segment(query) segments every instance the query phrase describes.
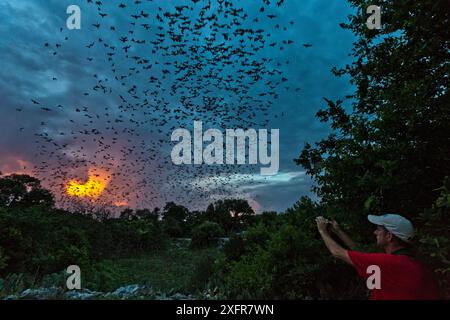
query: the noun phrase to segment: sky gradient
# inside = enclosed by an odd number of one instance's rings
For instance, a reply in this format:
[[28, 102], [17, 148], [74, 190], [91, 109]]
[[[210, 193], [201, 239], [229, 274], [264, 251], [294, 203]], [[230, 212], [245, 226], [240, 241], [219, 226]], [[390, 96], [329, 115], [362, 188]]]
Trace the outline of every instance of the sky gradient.
[[[180, 108], [180, 94], [169, 95], [170, 86], [178, 83], [169, 71], [167, 77], [159, 76], [159, 87], [147, 78], [161, 74], [166, 57], [129, 41], [130, 58], [122, 50], [113, 56], [114, 68], [105, 52], [111, 47], [122, 48], [125, 44], [119, 39], [126, 35], [132, 39], [157, 40], [157, 34], [165, 31], [158, 28], [158, 15], [184, 4], [193, 5], [192, 1], [144, 1], [140, 4], [133, 1], [110, 1], [100, 6], [87, 1], [27, 0], [3, 0], [0, 4], [0, 82], [1, 105], [0, 110], [0, 173], [30, 173], [41, 179], [44, 185], [53, 191], [63, 206], [64, 186], [71, 180], [86, 181], [90, 173], [108, 181], [103, 201], [126, 207], [162, 207], [166, 201], [174, 201], [193, 209], [204, 209], [207, 203], [225, 197], [245, 197], [258, 212], [270, 210], [281, 211], [291, 206], [303, 195], [311, 196], [311, 181], [293, 160], [298, 156], [305, 142], [315, 142], [329, 134], [329, 128], [315, 118], [316, 111], [325, 107], [323, 97], [334, 99], [353, 93], [347, 78], [335, 78], [329, 70], [350, 63], [353, 35], [338, 26], [352, 12], [347, 3], [340, 0], [317, 0], [287, 1], [278, 7], [273, 3], [267, 6], [263, 16], [260, 11], [262, 1], [245, 1], [238, 5], [249, 18], [261, 17], [249, 24], [271, 35], [266, 44], [277, 42], [273, 47], [267, 46], [256, 54], [255, 58], [281, 70], [287, 80], [278, 88], [270, 108], [263, 112], [249, 103], [243, 117], [257, 123], [265, 122], [264, 128], [280, 129], [280, 169], [277, 175], [266, 177], [260, 175], [258, 166], [201, 168], [193, 166], [176, 166], [170, 163], [170, 151], [174, 144], [170, 139], [170, 129], [192, 125], [195, 117], [214, 127], [220, 116], [211, 111], [208, 115], [199, 113], [178, 122], [175, 114], [167, 115], [167, 109]], [[66, 9], [71, 4], [80, 5], [83, 24], [81, 30], [67, 30], [66, 25]], [[155, 104], [168, 104], [163, 108], [146, 109], [143, 104], [145, 91], [155, 93]], [[208, 32], [203, 29], [198, 39], [189, 35], [186, 45], [208, 46]], [[135, 74], [135, 67], [141, 68], [132, 57], [136, 55], [152, 64], [152, 68]], [[130, 33], [131, 14], [141, 12], [150, 16], [137, 19], [135, 31]], [[248, 93], [270, 91], [263, 82], [255, 82]], [[224, 120], [228, 127], [234, 123], [238, 127], [244, 123], [230, 112], [230, 117]], [[212, 88], [208, 93], [212, 97], [223, 97], [222, 103], [232, 103], [223, 93]], [[237, 74], [224, 67], [222, 76], [233, 81]], [[231, 35], [223, 43], [237, 46], [237, 39]], [[138, 28], [145, 18], [149, 29]], [[121, 73], [129, 76], [123, 80], [113, 76]], [[192, 19], [197, 19], [198, 12], [191, 11]], [[292, 40], [292, 45], [281, 45], [283, 41]], [[128, 6], [122, 10], [118, 5], [123, 2]], [[196, 6], [206, 5], [207, 1], [200, 1]], [[210, 11], [217, 10], [214, 0]], [[277, 17], [266, 18], [270, 11]], [[108, 13], [104, 18], [98, 13]], [[101, 27], [93, 26], [101, 21]]]

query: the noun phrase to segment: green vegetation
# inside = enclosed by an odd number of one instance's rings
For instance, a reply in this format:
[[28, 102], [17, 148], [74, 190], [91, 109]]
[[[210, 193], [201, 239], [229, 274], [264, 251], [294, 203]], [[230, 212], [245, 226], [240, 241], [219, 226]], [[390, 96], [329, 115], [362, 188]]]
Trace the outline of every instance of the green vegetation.
[[[174, 203], [168, 203], [163, 210], [125, 210], [119, 219], [99, 219], [100, 214], [86, 215], [55, 209], [51, 194], [40, 187], [38, 180], [27, 176], [14, 175], [0, 178], [0, 275], [5, 279], [0, 282], [3, 292], [18, 290], [32, 284], [59, 279], [57, 274], [70, 264], [77, 264], [86, 269], [86, 283], [93, 289], [110, 289], [126, 283], [148, 281], [163, 290], [186, 290], [191, 292], [212, 289], [218, 297], [260, 299], [268, 298], [287, 299], [366, 299], [367, 292], [353, 269], [331, 258], [317, 234], [314, 218], [319, 215], [335, 218], [364, 250], [375, 250], [371, 226], [365, 218], [368, 213], [396, 212], [411, 219], [418, 230], [416, 238], [417, 255], [435, 272], [445, 297], [450, 297], [450, 121], [448, 88], [449, 34], [449, 14], [446, 1], [426, 0], [412, 4], [402, 1], [383, 1], [383, 30], [368, 30], [364, 24], [367, 1], [349, 0], [356, 10], [348, 24], [341, 25], [357, 35], [351, 65], [333, 71], [339, 76], [349, 76], [357, 91], [345, 101], [326, 100], [327, 108], [316, 114], [321, 121], [330, 123], [334, 133], [313, 145], [307, 143], [296, 161], [316, 182], [314, 190], [321, 199], [317, 204], [303, 197], [291, 208], [280, 214], [270, 212], [255, 216], [246, 200], [229, 199], [218, 201], [201, 212], [192, 212]], [[170, 247], [174, 237], [192, 237], [192, 248], [187, 246], [177, 251]], [[214, 247], [215, 239], [222, 235], [230, 237], [223, 250]]]
[[[66, 278], [65, 269], [70, 265], [75, 264], [81, 266], [83, 287], [98, 291], [111, 291], [117, 288], [131, 283], [150, 284], [154, 290], [173, 292], [203, 292], [207, 287], [216, 270], [216, 260], [221, 254], [217, 248], [217, 238], [226, 235], [225, 230], [229, 232], [243, 229], [253, 212], [246, 201], [229, 199], [219, 201], [209, 207], [209, 211], [191, 213], [185, 208], [174, 203], [168, 203], [160, 213], [159, 208], [138, 210], [124, 209], [118, 218], [112, 218], [109, 212], [70, 212], [55, 208], [51, 193], [41, 187], [37, 179], [24, 175], [11, 175], [0, 178], [0, 196], [3, 202], [0, 208], [0, 295], [17, 293], [27, 288], [43, 286], [56, 286], [64, 288]], [[224, 215], [225, 210], [240, 212], [235, 215]], [[188, 237], [177, 241], [176, 236]]]
[[365, 297], [365, 291], [363, 285], [358, 279], [353, 269], [331, 259], [324, 249], [316, 230], [314, 218], [322, 209], [307, 198], [302, 198], [294, 207], [284, 214], [273, 217], [270, 212], [257, 217], [257, 222], [241, 235], [237, 235], [231, 238], [224, 248], [224, 257], [221, 263], [222, 267], [218, 275], [219, 282], [225, 296], [238, 299], [265, 299], [269, 298], [282, 299], [324, 299], [329, 298], [340, 299], [351, 298], [356, 299]]
[[346, 102], [326, 100], [328, 107], [318, 112], [317, 116], [321, 121], [330, 123], [334, 133], [313, 145], [307, 144], [296, 162], [306, 168], [307, 172], [317, 183], [315, 191], [321, 198], [321, 204], [331, 216], [346, 222], [353, 233], [360, 233], [367, 224], [365, 218], [367, 213], [397, 212], [411, 219], [419, 230], [418, 238], [419, 250], [438, 273], [444, 290], [449, 294], [450, 282], [449, 256], [450, 220], [448, 197], [450, 169], [450, 147], [449, 76], [448, 71], [450, 30], [446, 26], [450, 22], [446, 1], [425, 0], [413, 4], [406, 1], [382, 1], [382, 30], [369, 30], [364, 23], [365, 11], [369, 1], [349, 0], [357, 11], [343, 27], [352, 31], [357, 37], [352, 53], [353, 63], [333, 72], [338, 76], [349, 76], [357, 91]]
[[150, 254], [145, 254], [106, 260], [93, 264], [85, 273], [84, 279], [86, 287], [99, 291], [112, 291], [119, 287], [135, 283], [140, 284], [148, 284], [152, 286], [154, 290], [165, 292], [195, 293], [205, 283], [195, 283], [201, 277], [197, 270], [206, 257], [213, 256], [217, 256], [218, 251], [214, 249], [191, 250], [187, 248], [175, 249], [174, 248]]
[[214, 222], [206, 221], [201, 224], [195, 227], [192, 231], [192, 244], [191, 242], [192, 247], [206, 247], [214, 245], [217, 245], [219, 236], [223, 235], [223, 231], [219, 224]]

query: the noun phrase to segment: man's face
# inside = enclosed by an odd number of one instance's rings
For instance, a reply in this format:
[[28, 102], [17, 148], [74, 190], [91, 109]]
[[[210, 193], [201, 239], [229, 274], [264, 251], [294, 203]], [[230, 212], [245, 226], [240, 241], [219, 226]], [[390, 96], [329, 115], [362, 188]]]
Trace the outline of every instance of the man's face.
[[376, 234], [377, 245], [384, 248], [384, 247], [388, 245], [391, 239], [391, 237], [389, 231], [387, 230], [382, 226], [377, 226], [376, 230], [374, 232], [375, 236]]

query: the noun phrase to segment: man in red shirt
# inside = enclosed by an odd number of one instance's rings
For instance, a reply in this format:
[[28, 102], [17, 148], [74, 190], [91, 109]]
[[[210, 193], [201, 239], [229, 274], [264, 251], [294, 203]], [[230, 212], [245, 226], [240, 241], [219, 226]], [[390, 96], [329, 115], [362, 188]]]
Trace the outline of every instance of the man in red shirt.
[[321, 216], [316, 218], [318, 230], [325, 244], [333, 256], [355, 267], [359, 275], [367, 280], [368, 287], [371, 291], [371, 300], [420, 300], [439, 299], [438, 287], [431, 274], [423, 265], [411, 257], [409, 249], [414, 231], [413, 226], [409, 220], [397, 214], [386, 214], [381, 216], [369, 215], [368, 220], [377, 226], [375, 233], [378, 246], [382, 247], [386, 253], [365, 253], [354, 251], [355, 245], [348, 235], [343, 232], [335, 221], [331, 221], [331, 230], [352, 250], [346, 250], [333, 240], [328, 231], [327, 226], [330, 222]]

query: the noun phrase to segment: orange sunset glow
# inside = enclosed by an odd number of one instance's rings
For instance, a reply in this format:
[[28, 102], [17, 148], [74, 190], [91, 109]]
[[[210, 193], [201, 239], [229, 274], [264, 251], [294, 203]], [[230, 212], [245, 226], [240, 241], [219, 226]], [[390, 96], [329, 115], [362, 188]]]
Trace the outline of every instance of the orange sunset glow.
[[66, 191], [67, 195], [74, 197], [97, 199], [104, 191], [108, 184], [110, 177], [104, 173], [97, 170], [90, 169], [88, 179], [85, 183], [81, 183], [74, 179], [69, 181], [66, 186]]

